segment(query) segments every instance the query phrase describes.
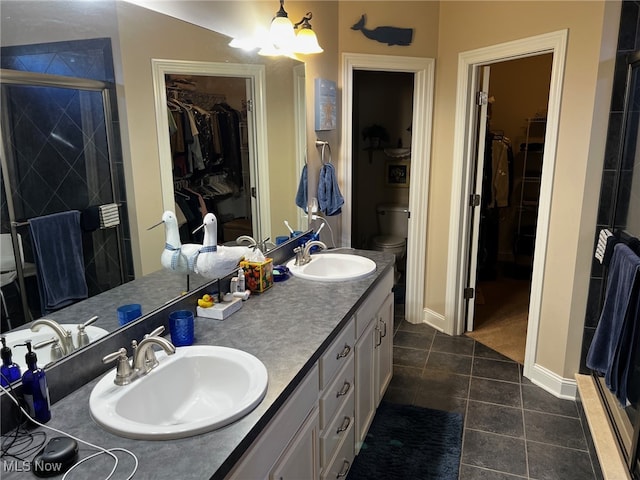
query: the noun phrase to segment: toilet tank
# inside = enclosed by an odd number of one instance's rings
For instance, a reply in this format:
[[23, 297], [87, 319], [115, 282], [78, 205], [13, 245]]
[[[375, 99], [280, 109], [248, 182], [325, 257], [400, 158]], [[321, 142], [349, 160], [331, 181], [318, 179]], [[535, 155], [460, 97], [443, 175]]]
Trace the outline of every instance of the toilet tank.
[[377, 213], [379, 233], [389, 235], [401, 236], [405, 239], [408, 235], [408, 206], [400, 204], [382, 204], [377, 206]]

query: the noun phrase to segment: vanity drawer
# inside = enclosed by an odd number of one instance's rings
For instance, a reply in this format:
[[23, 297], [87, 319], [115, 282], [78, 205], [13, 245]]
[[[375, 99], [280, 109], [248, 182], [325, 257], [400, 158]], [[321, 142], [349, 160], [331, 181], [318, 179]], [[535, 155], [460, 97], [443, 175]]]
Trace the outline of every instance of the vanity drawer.
[[381, 306], [393, 288], [393, 270], [390, 270], [384, 277], [380, 279], [378, 284], [374, 289], [372, 293], [367, 296], [367, 300], [363, 303], [356, 313], [355, 319], [356, 327], [356, 339], [360, 338], [370, 321], [375, 318]]
[[331, 381], [335, 374], [348, 360], [353, 358], [353, 352], [355, 341], [355, 323], [352, 318], [349, 322], [320, 359], [320, 389], [322, 389]]
[[345, 432], [345, 437], [336, 454], [332, 459], [329, 465], [324, 469], [322, 471], [321, 480], [330, 480], [346, 478], [347, 474], [353, 463], [354, 457], [354, 426], [352, 422]]
[[346, 402], [349, 394], [354, 388], [354, 357], [351, 353], [348, 358], [347, 364], [340, 371], [336, 376], [332, 383], [323, 390], [320, 400], [320, 427], [322, 431], [333, 419], [336, 414]]
[[346, 396], [345, 403], [332, 420], [328, 427], [325, 428], [320, 437], [320, 464], [321, 468], [327, 466], [341, 441], [346, 437], [349, 429], [354, 421], [354, 410], [355, 400], [354, 389], [351, 389]]

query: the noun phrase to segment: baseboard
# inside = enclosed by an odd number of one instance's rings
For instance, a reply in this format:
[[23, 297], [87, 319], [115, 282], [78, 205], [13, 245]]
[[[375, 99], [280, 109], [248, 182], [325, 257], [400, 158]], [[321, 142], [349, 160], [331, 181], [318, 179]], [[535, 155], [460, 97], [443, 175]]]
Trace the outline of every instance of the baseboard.
[[535, 363], [530, 370], [530, 374], [529, 378], [531, 382], [559, 398], [571, 400], [576, 400], [577, 387], [576, 380], [562, 377], [551, 371]]
[[442, 332], [452, 335], [454, 333], [445, 331], [446, 324], [444, 315], [438, 313], [425, 307], [423, 318], [423, 322]]

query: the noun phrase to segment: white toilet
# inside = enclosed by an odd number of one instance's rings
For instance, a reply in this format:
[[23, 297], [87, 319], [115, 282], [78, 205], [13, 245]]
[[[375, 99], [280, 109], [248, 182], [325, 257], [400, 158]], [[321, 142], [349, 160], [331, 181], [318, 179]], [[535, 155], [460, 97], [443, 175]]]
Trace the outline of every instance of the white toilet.
[[372, 249], [378, 251], [383, 251], [392, 253], [396, 256], [395, 269], [395, 280], [397, 281], [400, 275], [397, 268], [402, 265], [406, 254], [406, 244], [408, 233], [408, 206], [397, 204], [381, 204], [377, 206], [377, 214], [379, 234], [373, 237], [372, 242]]

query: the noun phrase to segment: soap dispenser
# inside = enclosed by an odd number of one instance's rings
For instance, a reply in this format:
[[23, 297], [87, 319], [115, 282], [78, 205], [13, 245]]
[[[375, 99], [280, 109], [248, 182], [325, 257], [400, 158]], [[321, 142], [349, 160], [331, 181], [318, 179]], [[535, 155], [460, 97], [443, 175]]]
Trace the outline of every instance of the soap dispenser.
[[30, 416], [41, 423], [47, 423], [51, 418], [49, 394], [45, 371], [37, 366], [37, 357], [36, 353], [32, 351], [31, 340], [26, 340], [25, 345], [28, 351], [25, 357], [27, 368], [22, 377], [23, 391], [23, 395], [27, 405], [27, 409]]
[[21, 378], [21, 373], [20, 368], [12, 359], [12, 351], [6, 344], [6, 339], [3, 335], [0, 339], [2, 344], [2, 347], [0, 351], [0, 355], [2, 360], [2, 365], [0, 368], [1, 373], [0, 378], [0, 384], [5, 387], [18, 380]]

